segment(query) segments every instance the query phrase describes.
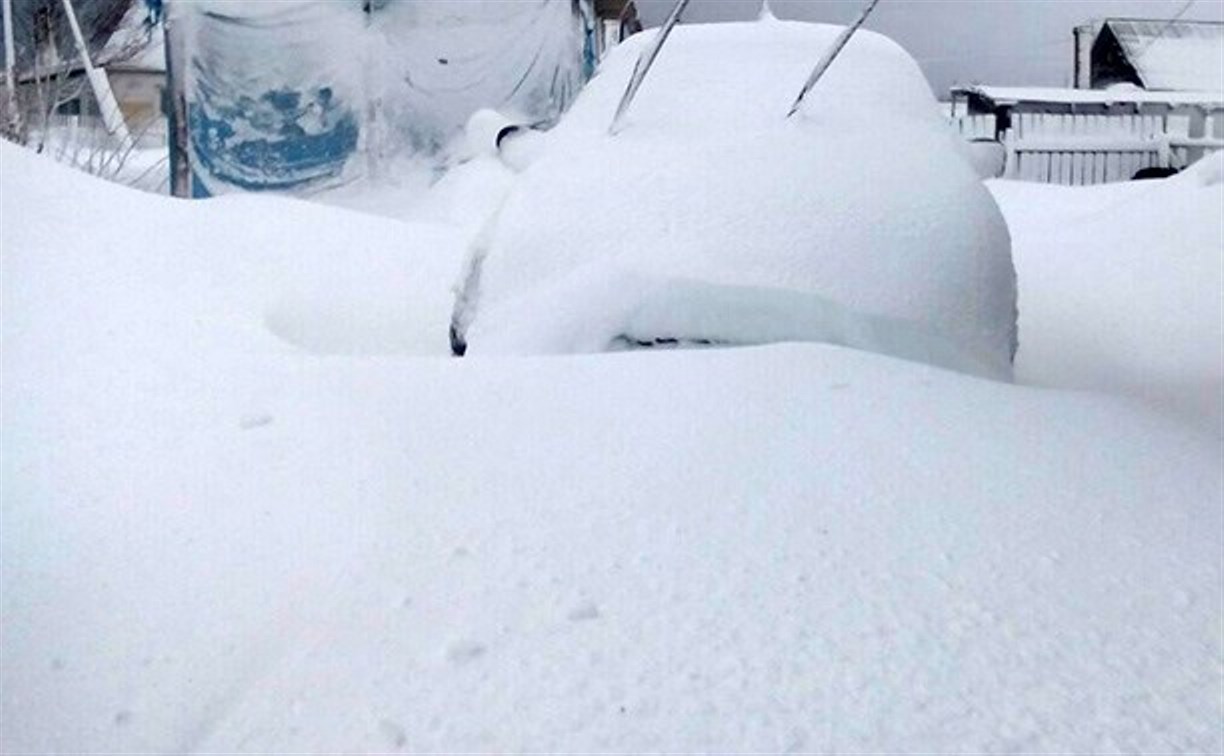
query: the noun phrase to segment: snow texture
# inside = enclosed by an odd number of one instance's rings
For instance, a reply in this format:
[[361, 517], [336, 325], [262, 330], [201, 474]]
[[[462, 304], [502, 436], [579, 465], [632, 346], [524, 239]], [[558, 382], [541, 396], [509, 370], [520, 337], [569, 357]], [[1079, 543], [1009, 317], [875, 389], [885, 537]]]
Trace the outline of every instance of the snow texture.
[[[1224, 673], [1221, 440], [1138, 403], [1097, 394], [1025, 388], [827, 345], [455, 361], [404, 354], [445, 352], [445, 289], [455, 277], [465, 230], [390, 221], [271, 198], [239, 197], [189, 204], [118, 189], [0, 143], [2, 406], [0, 749], [6, 752], [896, 752], [1220, 752]], [[1137, 216], [1204, 191], [1187, 183], [1154, 184], [1127, 210]], [[1086, 277], [1067, 280], [1119, 309], [1165, 307]], [[1115, 249], [1117, 264], [1164, 277], [1165, 235], [1155, 250]], [[1186, 210], [1187, 238], [1214, 228], [1215, 216]], [[1099, 194], [1049, 195], [1068, 207]]]
[[[543, 312], [536, 299], [574, 279], [591, 280], [609, 266], [642, 280], [740, 287], [811, 296], [860, 317], [900, 321], [999, 373], [1006, 373], [1015, 344], [1015, 280], [1005, 222], [950, 133], [915, 62], [889, 39], [867, 32], [857, 35], [792, 120], [783, 118], [814, 62], [840, 31], [839, 27], [765, 20], [757, 23], [682, 26], [674, 31], [616, 137], [607, 128], [648, 33], [617, 47], [517, 181], [482, 254], [474, 312], [463, 313], [472, 352], [515, 350], [506, 333], [532, 336], [518, 344], [519, 351], [564, 351], [564, 342], [541, 349], [539, 334], [557, 331], [554, 319], [566, 318], [569, 330], [604, 335], [609, 325], [602, 301], [579, 290], [556, 313]], [[798, 312], [781, 330], [799, 333], [806, 316]], [[777, 329], [747, 339], [770, 342]], [[688, 296], [684, 301], [699, 306], [712, 300]]]

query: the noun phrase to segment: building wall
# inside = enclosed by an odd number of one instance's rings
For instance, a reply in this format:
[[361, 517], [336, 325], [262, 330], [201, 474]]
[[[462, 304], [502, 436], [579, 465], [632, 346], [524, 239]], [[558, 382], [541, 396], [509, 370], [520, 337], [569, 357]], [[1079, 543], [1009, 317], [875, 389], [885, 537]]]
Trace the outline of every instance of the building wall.
[[164, 140], [166, 133], [166, 124], [161, 105], [166, 82], [166, 76], [160, 72], [137, 71], [112, 71], [110, 75], [111, 85], [129, 128], [134, 136], [158, 137]]
[[[130, 132], [144, 145], [151, 146], [165, 142], [167, 130], [161, 104], [166, 78], [161, 72], [133, 70], [108, 71], [112, 88]], [[45, 96], [53, 96], [61, 103], [46, 116], [49, 128], [72, 129], [74, 133], [96, 135], [104, 133], [103, 122], [94, 96], [81, 70], [45, 80], [41, 86]], [[18, 90], [24, 106], [26, 120], [29, 130], [42, 129], [44, 104], [40, 99], [37, 85], [26, 81]]]
[[1078, 89], [1091, 89], [1092, 53], [1093, 47], [1101, 27], [1100, 23], [1087, 23], [1077, 27], [1073, 30], [1075, 63], [1074, 70], [1075, 78], [1073, 86]]

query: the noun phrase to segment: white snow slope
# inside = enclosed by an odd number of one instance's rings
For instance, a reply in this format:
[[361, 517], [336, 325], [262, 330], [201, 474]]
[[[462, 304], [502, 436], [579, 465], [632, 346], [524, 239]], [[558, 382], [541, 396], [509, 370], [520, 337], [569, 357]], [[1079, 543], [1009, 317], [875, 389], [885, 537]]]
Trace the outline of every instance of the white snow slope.
[[[432, 310], [381, 312], [392, 290], [432, 292], [451, 283], [445, 232], [287, 202], [242, 198], [188, 205], [125, 191], [0, 144], [3, 359], [0, 516], [0, 750], [146, 752], [524, 751], [617, 752], [1216, 752], [1222, 748], [1221, 441], [1125, 400], [994, 383], [866, 353], [819, 345], [552, 358], [444, 360], [404, 354], [435, 350]], [[275, 302], [299, 303], [281, 320], [267, 316]]]
[[1009, 222], [1019, 276], [1021, 345], [1016, 366], [1017, 380], [1044, 386], [1099, 390], [1134, 397], [1224, 438], [1224, 153], [1217, 153], [1174, 179], [1071, 188], [1005, 181], [989, 183]]

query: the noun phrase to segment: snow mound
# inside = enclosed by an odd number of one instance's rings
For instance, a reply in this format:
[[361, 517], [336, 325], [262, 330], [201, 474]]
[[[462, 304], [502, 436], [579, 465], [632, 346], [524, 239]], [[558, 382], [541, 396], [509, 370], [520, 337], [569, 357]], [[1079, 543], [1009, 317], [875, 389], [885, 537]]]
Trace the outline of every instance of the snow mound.
[[[42, 318], [70, 317], [99, 303], [83, 301], [64, 314], [47, 310], [47, 281], [65, 281], [84, 300], [106, 293], [115, 299], [94, 316], [121, 322], [136, 314], [149, 328], [194, 335], [182, 347], [201, 348], [200, 339], [223, 338], [241, 349], [374, 354], [446, 354], [451, 288], [463, 260], [465, 239], [458, 229], [427, 223], [405, 223], [276, 197], [245, 195], [197, 203], [152, 196], [86, 176], [5, 142], [0, 144], [5, 176], [4, 293], [27, 328], [43, 328]], [[115, 342], [138, 350], [148, 331], [116, 327], [106, 331]], [[12, 220], [19, 205], [26, 216], [19, 223]]]
[[[272, 337], [263, 323], [271, 302], [311, 302], [337, 291], [354, 308], [434, 296], [430, 276], [449, 282], [447, 232], [266, 198], [180, 203], [115, 188], [0, 144], [0, 360], [0, 617], [0, 751], [153, 753], [424, 752], [1219, 752], [1221, 748], [1222, 444], [1133, 404], [1107, 397], [1023, 388], [825, 345], [549, 358], [438, 360], [395, 354], [318, 357]], [[292, 330], [327, 345], [364, 329], [338, 304], [311, 317], [286, 312]]]
[[[473, 352], [481, 352], [480, 308], [487, 307], [498, 328], [514, 319], [541, 317], [531, 301], [544, 289], [589, 265], [611, 265], [640, 277], [816, 295], [863, 316], [905, 321], [1004, 371], [1015, 346], [1015, 284], [1005, 222], [939, 116], [927, 85], [914, 61], [890, 40], [868, 32], [857, 36], [793, 120], [783, 116], [817, 56], [840, 31], [836, 26], [769, 22], [679, 27], [663, 51], [618, 136], [608, 136], [612, 115], [647, 34], [617, 48], [526, 170], [503, 208], [479, 275], [479, 297], [470, 340]], [[575, 304], [563, 315], [598, 322], [605, 317]]]
[[1014, 237], [1022, 306], [1020, 327], [1025, 336], [1016, 362], [1017, 379], [1037, 385], [1106, 391], [1136, 398], [1191, 422], [1216, 435], [1224, 436], [1224, 233], [1224, 185], [1218, 180], [1224, 169], [1224, 153], [1217, 153], [1172, 179], [1072, 188], [1000, 181], [989, 184], [1006, 214]]
[[1224, 151], [1215, 151], [1188, 168], [1179, 175], [1186, 179], [1198, 182], [1200, 186], [1210, 187], [1224, 183]]

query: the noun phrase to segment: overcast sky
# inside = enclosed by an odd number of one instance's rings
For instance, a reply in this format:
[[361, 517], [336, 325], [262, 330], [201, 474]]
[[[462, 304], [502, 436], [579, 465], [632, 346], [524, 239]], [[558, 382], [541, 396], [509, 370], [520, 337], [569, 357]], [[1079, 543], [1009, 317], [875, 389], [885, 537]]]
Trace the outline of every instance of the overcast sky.
[[[882, 0], [866, 27], [896, 39], [921, 63], [938, 96], [944, 97], [952, 84], [980, 82], [1003, 85], [1070, 85], [1073, 67], [1072, 28], [1078, 24], [1096, 17], [1172, 18], [1185, 4], [1185, 0]], [[778, 17], [845, 24], [855, 19], [866, 0], [771, 0]], [[684, 21], [720, 21], [756, 18], [762, 0], [692, 0]], [[1183, 18], [1224, 21], [1224, 0], [1196, 0]], [[636, 0], [647, 24], [656, 24], [666, 17], [675, 0]], [[813, 52], [813, 64], [820, 54]]]

